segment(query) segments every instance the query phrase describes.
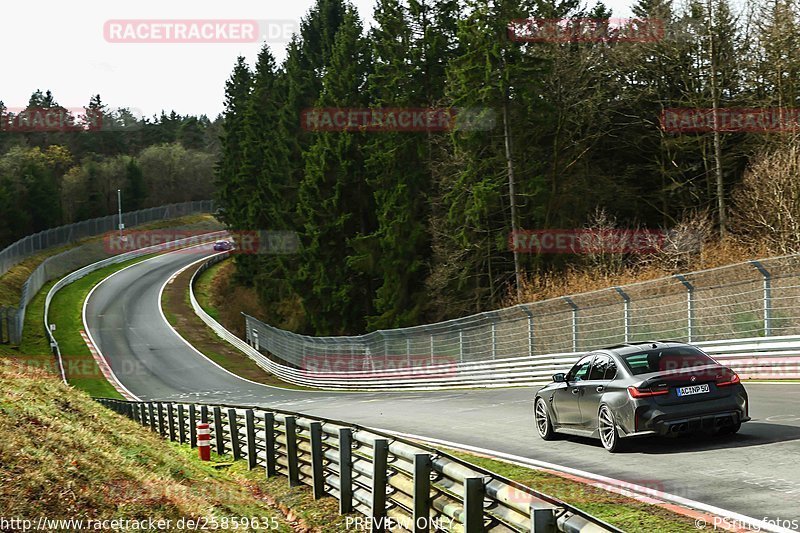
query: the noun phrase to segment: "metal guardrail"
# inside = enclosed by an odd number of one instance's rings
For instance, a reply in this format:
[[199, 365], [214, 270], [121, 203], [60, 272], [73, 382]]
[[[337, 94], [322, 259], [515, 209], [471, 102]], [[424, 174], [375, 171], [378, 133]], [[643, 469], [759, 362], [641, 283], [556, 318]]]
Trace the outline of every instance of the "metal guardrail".
[[61, 279], [52, 286], [46, 295], [45, 300], [43, 317], [45, 332], [48, 338], [51, 349], [56, 357], [63, 382], [67, 383], [66, 375], [63, 365], [60, 349], [54, 335], [49, 326], [48, 318], [50, 305], [55, 294], [65, 286], [95, 271], [110, 265], [119, 263], [142, 256], [190, 244], [200, 244], [206, 242], [212, 242], [228, 233], [224, 231], [217, 231], [178, 240], [142, 248], [107, 258], [93, 263], [71, 273]]
[[268, 477], [279, 475], [287, 478], [290, 486], [304, 484], [312, 487], [315, 500], [329, 495], [339, 500], [340, 514], [359, 513], [365, 516], [373, 531], [393, 530], [466, 532], [616, 532], [620, 530], [564, 502], [433, 448], [385, 433], [352, 424], [280, 410], [213, 404], [136, 402], [100, 398], [98, 402], [171, 440], [197, 446], [197, 422], [209, 422], [212, 448], [217, 454], [229, 454], [236, 460], [247, 460], [250, 469], [264, 468]]
[[[96, 253], [103, 247], [99, 246], [93, 253], [73, 249], [45, 259], [29, 276], [22, 287], [19, 305], [16, 309], [12, 307], [3, 307], [1, 315], [5, 322], [0, 322], [0, 342], [20, 343], [22, 337], [27, 306], [39, 290], [49, 281], [72, 270], [108, 255]], [[12, 267], [27, 257], [45, 249], [73, 243], [80, 239], [99, 235], [116, 229], [119, 222], [117, 214], [58, 227], [31, 235], [16, 242], [0, 252], [0, 275], [4, 274]], [[200, 213], [211, 213], [215, 203], [211, 200], [179, 203], [123, 213], [122, 220], [127, 228], [162, 220]]]
[[[396, 375], [395, 367], [416, 376], [446, 372], [446, 368], [456, 369], [450, 373], [474, 386], [490, 381], [505, 384], [535, 383], [583, 353], [609, 345], [658, 339], [682, 340], [704, 348], [753, 377], [800, 377], [800, 254], [748, 262], [619, 287], [521, 305], [434, 324], [390, 330], [380, 330], [359, 336], [317, 337], [296, 334], [266, 324], [250, 316], [245, 316], [247, 343], [308, 374], [348, 374], [355, 379]], [[484, 379], [487, 372], [492, 374], [492, 380]]]
[[[212, 257], [195, 272], [190, 283], [190, 301], [194, 311], [219, 337], [236, 347], [263, 369], [290, 383], [319, 388], [353, 390], [467, 388], [541, 385], [550, 381], [552, 374], [568, 370], [584, 352], [568, 352], [510, 357], [487, 361], [455, 362], [438, 360], [429, 353], [424, 354], [426, 365], [418, 365], [418, 357], [398, 357], [393, 360], [393, 368], [381, 368], [354, 350], [349, 353], [345, 350], [336, 354], [318, 354], [317, 366], [321, 371], [308, 368], [297, 368], [268, 357], [261, 350], [269, 352], [276, 348], [268, 336], [265, 342], [260, 328], [252, 328], [253, 318], [245, 315], [248, 341], [244, 341], [226, 329], [203, 310], [195, 297], [193, 288], [196, 277], [212, 265], [228, 257], [227, 252]], [[734, 369], [745, 379], [777, 379], [800, 378], [800, 336], [761, 337], [694, 343], [716, 358], [720, 362]], [[272, 352], [279, 360], [282, 352]]]
[[[116, 230], [119, 222], [117, 214], [82, 221], [45, 230], [22, 238], [0, 251], [0, 275], [4, 274], [12, 267], [25, 258], [47, 248], [68, 244], [84, 238], [99, 235], [108, 231]], [[203, 200], [178, 203], [122, 213], [122, 222], [127, 228], [159, 220], [178, 217], [200, 212], [212, 212], [214, 204], [213, 200]]]

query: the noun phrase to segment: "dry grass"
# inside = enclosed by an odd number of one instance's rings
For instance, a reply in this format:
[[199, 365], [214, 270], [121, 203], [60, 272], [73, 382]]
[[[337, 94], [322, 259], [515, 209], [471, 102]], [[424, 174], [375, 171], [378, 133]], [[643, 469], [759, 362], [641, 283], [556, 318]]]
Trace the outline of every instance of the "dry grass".
[[[657, 257], [642, 257], [614, 269], [598, 269], [589, 265], [573, 266], [561, 271], [548, 271], [523, 275], [522, 298], [518, 300], [514, 290], [510, 290], [502, 305], [504, 307], [604, 289], [617, 285], [623, 285], [652, 280], [669, 276], [686, 271], [671, 268]], [[775, 255], [763, 245], [758, 248], [746, 245], [734, 239], [729, 239], [724, 242], [707, 242], [693, 258], [691, 270], [703, 270], [737, 263], [752, 259]]]
[[[265, 517], [273, 522], [277, 531], [340, 531], [344, 520], [336, 514], [336, 505], [331, 499], [314, 503], [309, 488], [287, 490], [285, 479], [264, 480], [263, 470], [247, 471], [245, 462], [239, 461], [228, 468], [218, 469], [196, 459], [196, 452], [187, 446], [168, 442], [94, 402], [85, 394], [62, 384], [49, 373], [24, 368], [7, 360], [0, 359], [0, 480], [0, 516], [34, 519], [44, 515], [49, 518], [138, 519], [169, 519], [214, 517], [218, 519], [250, 516]], [[215, 457], [216, 461], [231, 459]]]
[[205, 279], [198, 280], [198, 286], [209, 293], [207, 303], [216, 315], [216, 319], [231, 332], [242, 338], [244, 337], [244, 321], [242, 312], [255, 317], [265, 316], [265, 311], [258, 298], [256, 291], [252, 288], [239, 285], [235, 283], [236, 266], [233, 260], [227, 260], [218, 265], [215, 269], [210, 269]]
[[[102, 235], [79, 240], [72, 244], [50, 248], [30, 256], [11, 268], [4, 275], [0, 276], [0, 305], [18, 306], [20, 299], [22, 286], [33, 271], [47, 258], [75, 247], [92, 242], [100, 242], [106, 237]], [[132, 228], [137, 231], [177, 227], [196, 230], [218, 228], [222, 226], [210, 215], [202, 214], [197, 214], [169, 220], [161, 221]]]

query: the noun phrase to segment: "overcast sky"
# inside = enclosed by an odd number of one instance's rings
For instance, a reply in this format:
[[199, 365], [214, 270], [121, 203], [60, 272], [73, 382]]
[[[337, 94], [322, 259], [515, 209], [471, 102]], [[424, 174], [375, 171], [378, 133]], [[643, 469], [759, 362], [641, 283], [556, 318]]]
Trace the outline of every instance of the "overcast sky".
[[[112, 43], [104, 33], [108, 21], [165, 19], [194, 20], [244, 19], [269, 22], [272, 33], [280, 33], [285, 28], [295, 27], [313, 4], [313, 0], [140, 0], [129, 2], [89, 0], [78, 2], [59, 0], [40, 0], [34, 3], [13, 0], [3, 3], [3, 27], [0, 33], [0, 48], [3, 52], [0, 98], [8, 108], [24, 107], [33, 91], [51, 89], [59, 104], [68, 108], [79, 108], [87, 104], [90, 96], [99, 93], [104, 102], [112, 107], [129, 107], [147, 116], [173, 110], [181, 114], [206, 114], [212, 117], [222, 111], [224, 84], [238, 55], [244, 55], [251, 66], [262, 44], [258, 42], [234, 43]], [[629, 17], [631, 0], [606, 0], [606, 5], [612, 9], [614, 17]], [[370, 22], [374, 0], [353, 0], [365, 21]], [[284, 56], [285, 38], [280, 36], [271, 43], [273, 53], [281, 60]]]

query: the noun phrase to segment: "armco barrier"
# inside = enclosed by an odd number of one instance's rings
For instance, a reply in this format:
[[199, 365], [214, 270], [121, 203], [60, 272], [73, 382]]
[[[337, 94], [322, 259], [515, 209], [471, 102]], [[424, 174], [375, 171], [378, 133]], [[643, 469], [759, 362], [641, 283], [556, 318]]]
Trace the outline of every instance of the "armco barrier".
[[[27, 236], [11, 244], [0, 251], [0, 275], [4, 274], [12, 267], [27, 257], [45, 249], [72, 243], [84, 238], [99, 235], [109, 231], [116, 230], [119, 222], [118, 214], [103, 216], [49, 229]], [[174, 218], [202, 212], [209, 213], [213, 211], [214, 205], [213, 200], [202, 200], [171, 204], [122, 213], [122, 222], [127, 228], [169, 218]]]
[[398, 530], [418, 532], [438, 530], [469, 533], [488, 532], [616, 532], [620, 530], [566, 503], [433, 448], [361, 426], [279, 410], [224, 405], [126, 401], [98, 398], [100, 403], [173, 441], [197, 446], [196, 426], [200, 422], [209, 423], [211, 448], [218, 454], [228, 454], [236, 460], [246, 460], [250, 469], [263, 468], [267, 477], [279, 475], [287, 478], [290, 486], [304, 484], [312, 487], [315, 500], [330, 495], [338, 500], [341, 514], [357, 513], [367, 518], [361, 520], [369, 531]]
[[[751, 344], [759, 339], [768, 343], [800, 338], [800, 254], [752, 261], [709, 270], [687, 273], [661, 279], [509, 307], [437, 323], [397, 329], [380, 330], [357, 336], [317, 337], [297, 334], [268, 325], [252, 317], [246, 317], [246, 340], [290, 366], [310, 370], [335, 367], [332, 361], [347, 359], [355, 371], [360, 363], [372, 370], [390, 367], [405, 356], [408, 367], [433, 365], [444, 362], [463, 368], [491, 368], [499, 362], [516, 360], [520, 357], [549, 357], [553, 354], [577, 354], [612, 345], [662, 339], [678, 340], [704, 346], [726, 345], [734, 338], [733, 344]], [[752, 354], [758, 357], [760, 347]]]
[[[50, 229], [24, 238], [12, 244], [0, 252], [0, 275], [25, 258], [48, 248], [69, 244], [88, 237], [97, 236], [115, 229], [119, 221], [117, 214]], [[0, 323], [0, 342], [20, 343], [22, 336], [27, 306], [39, 290], [49, 281], [73, 269], [91, 262], [91, 258], [82, 261], [82, 254], [80, 250], [72, 249], [46, 259], [32, 272], [22, 287], [19, 306], [15, 309], [10, 307], [3, 308], [2, 315], [6, 323]], [[149, 223], [199, 213], [211, 213], [215, 204], [210, 200], [172, 204], [124, 213], [122, 219], [126, 229]]]
[[50, 304], [54, 296], [60, 289], [92, 272], [110, 265], [119, 263], [145, 255], [181, 246], [203, 242], [212, 242], [216, 239], [226, 235], [226, 231], [217, 231], [195, 236], [185, 239], [156, 245], [135, 250], [123, 254], [115, 255], [106, 259], [93, 263], [71, 273], [61, 279], [52, 286], [45, 297], [44, 311], [43, 316], [45, 332], [49, 340], [50, 346], [57, 359], [62, 379], [65, 383], [67, 382], [59, 346], [49, 326], [48, 316]]
[[[409, 358], [410, 364], [399, 368], [378, 370], [369, 368], [369, 355], [362, 355], [368, 369], [343, 372], [318, 372], [282, 364], [285, 346], [275, 340], [282, 336], [303, 337], [264, 325], [245, 315], [248, 341], [244, 341], [226, 329], [203, 310], [190, 290], [190, 301], [195, 313], [220, 337], [235, 346], [263, 369], [288, 382], [312, 387], [348, 390], [422, 389], [526, 386], [543, 384], [550, 381], [552, 374], [565, 371], [585, 352], [566, 352], [501, 358], [485, 361], [447, 363], [443, 365], [432, 364], [422, 367], [410, 366], [417, 359]], [[719, 361], [733, 368], [745, 379], [800, 379], [800, 335], [776, 337], [760, 337], [695, 343]], [[360, 354], [349, 345], [335, 354], [306, 352], [306, 359], [315, 356], [320, 360], [317, 366], [327, 368], [326, 358], [332, 359], [344, 353], [351, 362], [349, 353]], [[191, 281], [192, 288], [196, 276], [211, 265], [227, 257], [227, 252], [213, 256], [197, 270]], [[330, 337], [325, 339], [329, 344], [348, 343], [353, 337]], [[273, 331], [270, 335], [263, 335], [265, 327]], [[262, 350], [274, 354], [273, 360], [264, 354]], [[321, 338], [307, 337], [316, 342]], [[335, 362], [329, 366], [335, 368]]]

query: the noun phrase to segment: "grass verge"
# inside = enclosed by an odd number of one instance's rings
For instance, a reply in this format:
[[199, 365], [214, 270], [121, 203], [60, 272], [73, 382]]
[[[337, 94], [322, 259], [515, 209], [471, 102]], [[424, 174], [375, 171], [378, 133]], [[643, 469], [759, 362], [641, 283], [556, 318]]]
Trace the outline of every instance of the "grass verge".
[[694, 519], [654, 505], [588, 485], [542, 470], [536, 470], [494, 459], [456, 450], [444, 449], [450, 454], [568, 503], [604, 521], [628, 532], [646, 532], [675, 533], [696, 530]]
[[[106, 237], [102, 235], [83, 239], [71, 244], [54, 247], [39, 252], [24, 259], [0, 277], [0, 305], [17, 306], [20, 300], [22, 286], [31, 274], [45, 259], [84, 244], [101, 241]], [[203, 229], [210, 230], [215, 227], [221, 227], [211, 215], [205, 214], [198, 214], [157, 222], [134, 227], [136, 231], [160, 229], [171, 227], [191, 227], [198, 230]]]
[[220, 312], [213, 303], [214, 297], [214, 283], [217, 276], [220, 272], [222, 268], [227, 266], [224, 260], [213, 265], [198, 275], [195, 281], [195, 288], [194, 286], [195, 295], [200, 306], [213, 318], [219, 322], [220, 320]]
[[56, 325], [55, 335], [59, 345], [67, 379], [70, 384], [96, 397], [122, 398], [102, 374], [80, 333], [84, 327], [82, 319], [82, 310], [84, 302], [90, 291], [101, 281], [115, 272], [151, 257], [152, 254], [99, 269], [70, 284], [58, 291], [51, 302], [49, 318], [51, 323]]
[[[248, 471], [245, 462], [239, 461], [226, 468], [196, 460], [196, 452], [187, 446], [168, 442], [96, 403], [85, 393], [64, 385], [55, 377], [43, 371], [24, 367], [7, 359], [0, 359], [0, 465], [0, 517], [32, 520], [35, 525], [39, 518], [86, 520], [170, 520], [174, 531], [178, 520], [215, 520], [219, 522], [245, 517], [258, 517], [262, 530], [289, 531], [343, 531], [344, 517], [338, 516], [336, 501], [331, 498], [315, 501], [308, 487], [288, 488], [286, 478], [265, 479], [263, 470]], [[49, 531], [73, 531], [90, 529], [85, 526], [49, 524], [42, 529]], [[214, 457], [214, 461], [229, 463], [230, 457]], [[252, 531], [256, 528], [239, 527], [239, 531]]]
[[[312, 390], [285, 382], [263, 370], [239, 350], [217, 336], [195, 313], [191, 306], [189, 296], [189, 284], [192, 276], [198, 267], [196, 266], [184, 271], [171, 283], [166, 286], [163, 295], [162, 305], [166, 318], [181, 336], [207, 357], [227, 370], [246, 379], [267, 385], [300, 390]], [[213, 279], [214, 266], [203, 274], [210, 272], [213, 274], [205, 278], [202, 293], [207, 304], [210, 293], [209, 287]], [[198, 302], [202, 301], [198, 295]]]

